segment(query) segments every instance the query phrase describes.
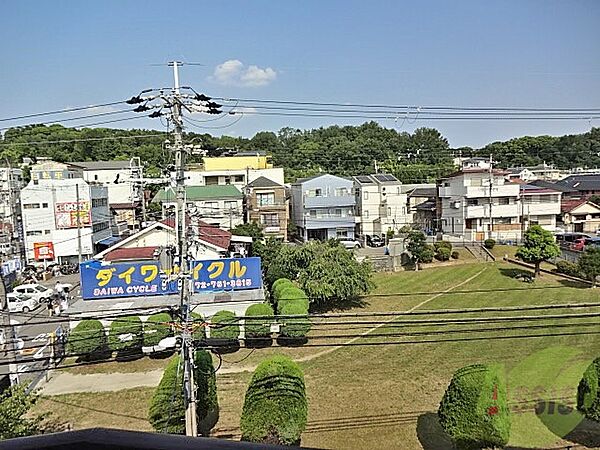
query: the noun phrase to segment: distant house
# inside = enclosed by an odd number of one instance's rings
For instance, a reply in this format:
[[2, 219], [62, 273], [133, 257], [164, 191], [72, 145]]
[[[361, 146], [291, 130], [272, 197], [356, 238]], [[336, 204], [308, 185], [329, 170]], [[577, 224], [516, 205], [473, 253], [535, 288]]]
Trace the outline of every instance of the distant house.
[[[196, 216], [206, 223], [224, 229], [231, 229], [244, 222], [243, 205], [243, 194], [236, 186], [230, 185], [211, 185], [209, 186], [186, 186], [186, 205], [188, 214]], [[169, 187], [161, 190], [156, 194], [151, 203], [161, 203], [163, 217], [167, 217], [173, 213], [177, 203], [175, 190]]]
[[422, 230], [437, 230], [437, 216], [436, 212], [437, 204], [436, 200], [437, 194], [437, 189], [435, 184], [412, 184], [403, 186], [407, 196], [408, 212], [412, 217], [410, 223]]
[[390, 230], [395, 232], [412, 221], [407, 211], [407, 196], [402, 189], [402, 184], [395, 176], [387, 174], [374, 174], [372, 175], [362, 175], [353, 177], [356, 199], [356, 210], [358, 233], [362, 235], [381, 235]]
[[265, 235], [280, 238], [287, 241], [287, 231], [289, 216], [288, 203], [286, 197], [286, 190], [284, 186], [265, 177], [260, 177], [246, 185], [246, 205], [248, 213], [248, 218], [250, 222], [257, 222], [262, 228]]
[[600, 206], [587, 200], [571, 200], [562, 204], [562, 220], [565, 231], [572, 232], [597, 233], [600, 229]]
[[547, 165], [545, 162], [534, 166], [527, 166], [508, 168], [507, 170], [509, 178], [513, 179], [517, 178], [527, 182], [539, 180], [550, 181], [559, 181], [563, 176], [563, 172], [551, 165]]
[[355, 209], [356, 201], [354, 193], [354, 184], [352, 180], [328, 174], [320, 174], [314, 176], [297, 180], [291, 187], [292, 201], [292, 219], [298, 230], [301, 238], [306, 241], [311, 239], [324, 240], [332, 238], [355, 238], [355, 225], [358, 220], [355, 216]]
[[600, 174], [588, 174], [584, 175], [572, 175], [560, 180], [555, 183], [557, 188], [564, 187], [577, 192], [582, 198], [586, 198], [590, 196], [600, 194]]

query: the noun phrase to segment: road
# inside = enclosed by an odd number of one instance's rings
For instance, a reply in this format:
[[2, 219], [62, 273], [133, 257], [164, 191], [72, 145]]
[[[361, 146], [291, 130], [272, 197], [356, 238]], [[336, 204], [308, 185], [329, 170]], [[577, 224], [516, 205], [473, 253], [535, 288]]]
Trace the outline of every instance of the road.
[[[48, 318], [47, 305], [43, 304], [29, 313], [10, 313], [10, 319], [14, 327], [16, 338], [23, 340], [24, 346], [18, 353], [16, 362], [18, 367], [20, 382], [23, 383], [35, 379], [43, 372], [39, 371], [46, 367], [51, 354], [50, 333], [55, 333], [59, 327], [68, 330], [68, 322], [67, 318], [56, 317]], [[74, 287], [71, 293], [74, 297], [70, 300], [70, 304], [76, 301], [79, 294], [79, 274], [73, 274], [51, 279], [47, 281], [39, 281], [42, 285], [53, 288], [57, 280], [63, 283], [71, 283]], [[1, 355], [0, 363], [6, 364], [9, 360], [10, 355]], [[19, 362], [22, 361], [29, 361], [33, 359], [39, 360], [34, 362]]]

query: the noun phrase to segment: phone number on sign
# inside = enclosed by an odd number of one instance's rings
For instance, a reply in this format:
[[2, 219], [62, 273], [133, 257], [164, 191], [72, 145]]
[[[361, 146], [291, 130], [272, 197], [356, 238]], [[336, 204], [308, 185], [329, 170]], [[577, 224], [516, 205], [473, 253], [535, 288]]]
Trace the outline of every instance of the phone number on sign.
[[205, 281], [198, 281], [194, 282], [194, 286], [196, 290], [210, 289], [219, 288], [229, 288], [244, 287], [248, 287], [252, 286], [252, 279], [246, 278], [247, 279], [225, 280], [215, 280], [207, 282]]

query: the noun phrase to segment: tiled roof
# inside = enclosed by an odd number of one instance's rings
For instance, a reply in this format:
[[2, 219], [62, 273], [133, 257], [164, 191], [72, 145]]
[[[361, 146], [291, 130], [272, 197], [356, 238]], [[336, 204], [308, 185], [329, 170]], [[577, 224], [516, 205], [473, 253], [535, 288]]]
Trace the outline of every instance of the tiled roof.
[[437, 193], [437, 188], [433, 187], [431, 188], [415, 188], [411, 191], [408, 192], [408, 196], [411, 197], [426, 197], [430, 198], [432, 197], [436, 197]]
[[111, 203], [110, 202], [109, 207], [113, 209], [134, 209], [138, 207], [139, 203], [137, 202], [135, 203]]
[[[217, 199], [232, 198], [242, 199], [243, 196], [239, 189], [233, 185], [208, 185], [206, 186], [186, 186], [186, 197], [187, 201], [193, 201]], [[152, 202], [161, 202], [165, 201], [174, 202], [176, 199], [176, 193], [171, 187], [157, 192]]]
[[67, 162], [66, 164], [77, 167], [82, 168], [86, 170], [113, 170], [130, 169], [130, 161], [80, 161], [78, 162]]
[[150, 247], [144, 247], [122, 248], [118, 248], [109, 252], [104, 256], [104, 260], [109, 261], [137, 260], [152, 259], [154, 258], [154, 253], [158, 247], [154, 246]]
[[283, 187], [283, 186], [263, 176], [261, 176], [250, 183], [246, 186], [253, 188], [260, 188], [279, 187]]
[[564, 186], [579, 191], [593, 191], [600, 190], [600, 174], [593, 174], [589, 175], [573, 175], [566, 178], [557, 182], [556, 185]]
[[202, 221], [198, 221], [198, 235], [200, 239], [223, 249], [228, 249], [231, 239], [231, 232], [224, 230], [206, 223]]

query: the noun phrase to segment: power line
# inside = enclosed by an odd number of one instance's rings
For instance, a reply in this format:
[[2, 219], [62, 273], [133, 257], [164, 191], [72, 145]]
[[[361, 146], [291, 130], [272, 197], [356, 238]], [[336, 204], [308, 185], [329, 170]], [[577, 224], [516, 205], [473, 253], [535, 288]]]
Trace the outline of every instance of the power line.
[[143, 139], [155, 137], [163, 137], [167, 136], [163, 133], [159, 133], [155, 134], [150, 134], [131, 136], [117, 136], [97, 138], [68, 139], [49, 141], [40, 141], [18, 142], [0, 143], [0, 145], [4, 146], [13, 145], [48, 145], [66, 143], [85, 142], [104, 141], [108, 140], [129, 139]]
[[42, 125], [53, 124], [71, 121], [76, 121], [85, 119], [89, 118], [106, 116], [120, 114], [128, 112], [133, 112], [127, 108], [126, 110], [122, 110], [93, 114], [82, 116], [70, 118], [48, 121], [42, 123], [30, 124], [19, 126], [15, 126], [0, 128], [0, 131], [15, 128], [29, 127], [33, 126], [33, 127]]
[[102, 107], [112, 106], [121, 104], [126, 102], [122, 100], [118, 101], [105, 103], [93, 105], [78, 107], [67, 108], [46, 112], [30, 114], [5, 118], [0, 119], [0, 122], [16, 120], [28, 118], [45, 116], [50, 115], [60, 114]]

